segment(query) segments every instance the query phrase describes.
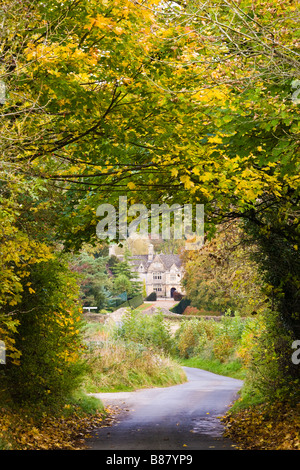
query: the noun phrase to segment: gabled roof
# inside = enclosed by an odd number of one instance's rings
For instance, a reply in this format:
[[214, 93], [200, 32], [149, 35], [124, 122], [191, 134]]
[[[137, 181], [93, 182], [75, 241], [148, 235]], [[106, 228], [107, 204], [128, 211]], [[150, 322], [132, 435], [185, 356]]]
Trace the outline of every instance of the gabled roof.
[[169, 270], [173, 264], [177, 266], [178, 268], [181, 267], [182, 263], [180, 258], [179, 255], [174, 254], [168, 255], [170, 254], [159, 254], [159, 256], [161, 260], [165, 267]]
[[137, 268], [142, 264], [146, 267], [149, 264], [148, 259], [148, 255], [135, 255], [129, 258], [131, 263], [135, 265]]
[[155, 254], [153, 261], [149, 261], [148, 259], [148, 255], [137, 255], [130, 257], [130, 260], [134, 266], [138, 269], [142, 263], [147, 271], [149, 267], [152, 263], [156, 257], [158, 257], [164, 266], [166, 270], [170, 270], [173, 264], [179, 268], [181, 267], [182, 263], [180, 258], [179, 255], [173, 254], [157, 254], [156, 256]]

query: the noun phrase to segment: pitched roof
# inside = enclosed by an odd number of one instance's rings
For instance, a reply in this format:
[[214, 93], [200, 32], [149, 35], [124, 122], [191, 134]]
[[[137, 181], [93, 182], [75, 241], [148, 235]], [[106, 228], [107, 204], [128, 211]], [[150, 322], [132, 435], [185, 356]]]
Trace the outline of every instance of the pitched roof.
[[172, 254], [160, 254], [159, 256], [162, 260], [163, 264], [165, 265], [167, 269], [170, 269], [173, 264], [174, 264], [178, 267], [180, 267], [182, 264], [181, 260], [179, 256], [180, 255]]
[[147, 266], [148, 263], [149, 265], [148, 259], [148, 255], [135, 255], [129, 258], [131, 263], [138, 267], [141, 263], [145, 266]]
[[[163, 264], [166, 270], [169, 270], [174, 263], [178, 268], [180, 267], [182, 263], [180, 258], [179, 255], [173, 254], [158, 254], [153, 257], [158, 256], [161, 261]], [[148, 255], [136, 255], [131, 257], [130, 256], [130, 260], [137, 268], [141, 263], [147, 268], [147, 270], [153, 261], [149, 261], [148, 259]]]

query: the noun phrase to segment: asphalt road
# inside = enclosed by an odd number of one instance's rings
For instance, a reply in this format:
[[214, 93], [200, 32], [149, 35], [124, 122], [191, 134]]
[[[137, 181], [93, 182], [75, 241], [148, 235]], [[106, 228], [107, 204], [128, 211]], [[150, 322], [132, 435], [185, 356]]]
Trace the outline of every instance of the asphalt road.
[[220, 421], [219, 417], [224, 416], [230, 404], [236, 399], [238, 390], [242, 387], [242, 381], [217, 375], [209, 372], [193, 368], [184, 368], [188, 378], [187, 383], [165, 388], [144, 389], [133, 392], [107, 393], [92, 394], [101, 399], [105, 406], [115, 406], [123, 410], [112, 425], [95, 430], [87, 441], [88, 449], [93, 450], [206, 450], [236, 450], [235, 444], [228, 439], [223, 437], [223, 426]]

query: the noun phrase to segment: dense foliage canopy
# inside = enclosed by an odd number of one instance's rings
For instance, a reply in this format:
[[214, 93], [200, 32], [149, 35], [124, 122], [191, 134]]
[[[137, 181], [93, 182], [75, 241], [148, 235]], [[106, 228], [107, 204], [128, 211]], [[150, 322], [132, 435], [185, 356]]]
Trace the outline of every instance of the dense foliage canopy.
[[[206, 236], [213, 233], [217, 224], [232, 218], [240, 220], [250, 242], [257, 246], [257, 259], [265, 275], [273, 308], [278, 309], [285, 328], [291, 328], [296, 334], [300, 311], [299, 284], [299, 60], [300, 47], [299, 14], [296, 1], [287, 0], [260, 2], [250, 0], [202, 2], [197, 0], [172, 2], [120, 0], [23, 0], [3, 0], [0, 9], [0, 131], [1, 265], [0, 308], [0, 332], [8, 348], [8, 359], [17, 363], [22, 353], [16, 346], [16, 329], [26, 327], [29, 307], [39, 308], [41, 283], [45, 282], [43, 266], [57, 266], [62, 251], [79, 250], [83, 243], [96, 241], [97, 207], [104, 202], [117, 206], [119, 195], [126, 195], [129, 203], [200, 203], [205, 205]], [[59, 305], [50, 304], [58, 325], [78, 316], [74, 290], [69, 307], [71, 316]], [[64, 275], [56, 285], [64, 293], [73, 282], [73, 275], [63, 268]], [[56, 357], [64, 354], [60, 348]]]

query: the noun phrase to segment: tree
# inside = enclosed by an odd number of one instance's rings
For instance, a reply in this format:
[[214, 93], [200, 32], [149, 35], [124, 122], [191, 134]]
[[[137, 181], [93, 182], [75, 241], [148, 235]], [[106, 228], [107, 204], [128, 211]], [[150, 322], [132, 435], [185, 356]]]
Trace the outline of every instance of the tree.
[[131, 282], [127, 276], [127, 275], [121, 273], [117, 275], [114, 280], [114, 292], [117, 293], [121, 293], [126, 292], [129, 296], [133, 291]]
[[15, 348], [21, 352], [17, 365], [14, 357], [8, 357], [7, 363], [2, 371], [1, 383], [6, 392], [16, 405], [29, 405], [33, 403], [42, 411], [49, 407], [56, 410], [72, 397], [74, 392], [80, 385], [84, 367], [81, 355], [82, 347], [80, 332], [82, 321], [81, 310], [78, 300], [78, 288], [74, 274], [70, 272], [66, 258], [56, 254], [52, 259], [33, 264], [28, 279], [34, 291], [34, 295], [29, 291], [23, 293], [17, 317], [18, 323], [17, 330], [14, 334]]
[[[80, 247], [81, 242], [95, 236], [95, 208], [104, 199], [115, 202], [115, 196], [107, 193], [107, 188], [114, 188], [118, 191], [128, 191], [133, 202], [136, 184], [142, 185], [145, 199], [149, 199], [149, 190], [162, 192], [168, 185], [157, 181], [157, 175], [166, 174], [166, 169], [173, 163], [164, 143], [167, 135], [174, 138], [174, 110], [184, 111], [185, 101], [181, 104], [176, 102], [175, 89], [182, 87], [184, 66], [179, 65], [182, 78], [173, 75], [173, 66], [160, 65], [158, 58], [171, 56], [175, 53], [164, 40], [173, 32], [167, 28], [161, 28], [157, 19], [155, 2], [148, 2], [142, 6], [126, 0], [119, 2], [66, 1], [63, 6], [58, 2], [36, 5], [35, 17], [31, 10], [31, 21], [23, 27], [20, 37], [16, 33], [7, 40], [12, 49], [12, 38], [19, 38], [15, 47], [19, 47], [18, 66], [6, 84], [9, 92], [11, 86], [18, 87], [23, 100], [17, 105], [7, 99], [4, 118], [9, 122], [8, 115], [11, 107], [15, 105], [18, 113], [12, 126], [15, 132], [22, 124], [22, 135], [28, 136], [8, 158], [11, 164], [18, 164], [21, 170], [35, 179], [45, 180], [60, 193], [57, 232], [67, 247]], [[22, 109], [29, 100], [36, 105], [33, 112]], [[160, 163], [168, 156], [165, 170], [157, 165], [156, 152]], [[186, 69], [184, 81], [192, 83], [192, 78]], [[21, 16], [27, 8], [27, 4], [16, 12]], [[13, 25], [16, 32], [18, 24], [18, 15]], [[27, 118], [20, 123], [20, 112]], [[44, 131], [32, 134], [33, 128]], [[171, 88], [166, 96], [165, 88]], [[184, 42], [181, 47], [182, 53], [185, 46]], [[19, 70], [23, 70], [21, 80]]]
[[128, 250], [126, 250], [123, 260], [116, 264], [112, 268], [114, 276], [113, 285], [115, 293], [127, 292], [128, 298], [131, 298], [142, 293], [142, 282], [138, 280], [138, 275], [134, 272], [133, 267], [130, 263]]
[[[2, 5], [1, 53], [3, 57], [0, 78], [7, 90], [7, 98], [1, 108], [2, 195], [5, 200], [15, 204], [13, 227], [23, 240], [24, 233], [31, 240], [57, 248], [57, 242], [63, 243], [64, 250], [79, 250], [84, 241], [96, 241], [97, 206], [105, 201], [117, 205], [119, 195], [127, 194], [129, 205], [136, 202], [153, 203], [205, 203], [207, 234], [214, 233], [216, 225], [227, 220], [241, 219], [248, 236], [259, 249], [259, 262], [269, 284], [273, 307], [279, 309], [284, 325], [296, 332], [294, 320], [299, 320], [299, 182], [298, 169], [299, 134], [299, 108], [297, 99], [299, 74], [299, 12], [291, 1], [260, 3], [244, 0], [238, 3], [225, 1], [170, 4], [147, 0], [141, 4], [127, 0], [115, 1], [75, 0], [40, 2], [5, 0]], [[13, 187], [17, 188], [18, 198], [14, 196]]]
[[298, 289], [299, 263], [298, 243], [299, 239], [299, 189], [297, 169], [299, 138], [299, 107], [294, 99], [293, 84], [299, 73], [299, 61], [297, 44], [299, 13], [293, 3], [288, 3], [256, 5], [246, 1], [238, 4], [231, 2], [209, 4], [204, 10], [199, 2], [193, 12], [202, 35], [211, 30], [213, 41], [214, 54], [218, 54], [217, 65], [208, 57], [209, 71], [215, 66], [216, 80], [226, 86], [224, 106], [222, 102], [217, 111], [209, 112], [215, 129], [211, 140], [214, 144], [213, 156], [223, 158], [222, 172], [227, 178], [217, 177], [218, 192], [223, 189], [224, 199], [218, 198], [218, 207], [215, 216], [244, 219], [247, 232], [260, 249], [259, 261], [269, 283], [273, 306], [279, 309], [284, 323], [296, 332], [293, 322], [300, 314]]
[[243, 316], [260, 313], [266, 308], [266, 296], [262, 288], [263, 282], [256, 262], [252, 259], [257, 249], [245, 246], [246, 236], [237, 223], [232, 222], [218, 227], [217, 233], [213, 239], [205, 244], [199, 251], [188, 251], [184, 253], [183, 259], [185, 271], [183, 282], [187, 297], [191, 302], [191, 306], [196, 307], [200, 310], [219, 314], [224, 313], [229, 309], [240, 312], [238, 313]]
[[[207, 223], [212, 226], [225, 218], [241, 218], [257, 228], [250, 233], [263, 238], [270, 233], [294, 247], [298, 245], [298, 175], [296, 154], [298, 143], [298, 109], [295, 101], [289, 102], [298, 73], [297, 37], [298, 11], [286, 0], [277, 4], [258, 5], [246, 0], [237, 4], [233, 2], [191, 2], [187, 5], [159, 5], [150, 2], [140, 5], [125, 1], [119, 3], [66, 3], [62, 22], [57, 2], [52, 2], [52, 9], [42, 7], [37, 11], [45, 23], [40, 35], [29, 41], [22, 59], [31, 75], [38, 78], [31, 90], [33, 99], [39, 98], [39, 107], [44, 110], [43, 129], [52, 129], [29, 157], [36, 174], [51, 181], [64, 190], [64, 208], [61, 212], [58, 231], [67, 246], [79, 246], [83, 239], [95, 238], [95, 207], [104, 200], [115, 203], [120, 191], [126, 192], [131, 203], [139, 199], [151, 203], [154, 190], [158, 202], [204, 202], [206, 207]], [[101, 49], [94, 49], [97, 42], [101, 43]], [[288, 311], [285, 316], [290, 317], [296, 313]], [[72, 43], [67, 33], [72, 30]], [[106, 159], [99, 160], [98, 155], [105, 155]]]
[[101, 310], [107, 308], [113, 285], [112, 281], [109, 275], [107, 266], [109, 258], [110, 257], [96, 256], [96, 253], [88, 252], [83, 248], [80, 254], [76, 256], [73, 256], [71, 267], [72, 271], [77, 272], [80, 277], [78, 281], [80, 286], [80, 295], [83, 306], [96, 306], [99, 312]]

